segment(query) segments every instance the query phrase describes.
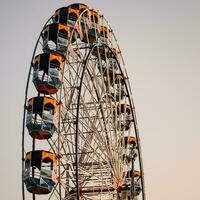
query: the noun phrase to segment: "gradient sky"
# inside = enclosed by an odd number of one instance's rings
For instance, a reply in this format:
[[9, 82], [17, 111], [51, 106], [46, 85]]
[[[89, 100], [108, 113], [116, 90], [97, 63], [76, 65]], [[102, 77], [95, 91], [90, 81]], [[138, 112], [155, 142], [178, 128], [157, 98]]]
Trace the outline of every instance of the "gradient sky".
[[[200, 194], [199, 190], [200, 168], [200, 54], [200, 0], [90, 0], [82, 2], [102, 11], [109, 21], [116, 35], [126, 63], [133, 91], [142, 145], [144, 164], [147, 200], [200, 200]], [[46, 21], [54, 12], [58, 8], [76, 1], [52, 0], [22, 0], [18, 1], [0, 0], [0, 19], [1, 23], [0, 44], [1, 76], [0, 80], [1, 90], [1, 120], [0, 159], [1, 166], [0, 171], [0, 200], [21, 200], [21, 135], [24, 93], [28, 70], [36, 40], [42, 27]]]

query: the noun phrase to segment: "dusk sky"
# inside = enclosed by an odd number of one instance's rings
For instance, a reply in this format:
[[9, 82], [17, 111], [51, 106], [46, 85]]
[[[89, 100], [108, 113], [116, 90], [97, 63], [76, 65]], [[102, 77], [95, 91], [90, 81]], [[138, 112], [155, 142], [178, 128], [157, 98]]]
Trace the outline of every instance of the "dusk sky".
[[[109, 21], [114, 31], [123, 54], [132, 87], [140, 133], [144, 166], [145, 180], [147, 200], [200, 200], [199, 188], [200, 172], [200, 56], [200, 0], [98, 0], [83, 0], [82, 2], [101, 11]], [[0, 186], [1, 200], [21, 200], [21, 133], [25, 86], [32, 55], [37, 38], [44, 24], [57, 8], [65, 6], [78, 1], [50, 0], [22, 0], [18, 1], [0, 0], [0, 19], [1, 23], [0, 44], [1, 76], [0, 80], [1, 90], [1, 128], [0, 151], [1, 166], [0, 175], [1, 179]]]

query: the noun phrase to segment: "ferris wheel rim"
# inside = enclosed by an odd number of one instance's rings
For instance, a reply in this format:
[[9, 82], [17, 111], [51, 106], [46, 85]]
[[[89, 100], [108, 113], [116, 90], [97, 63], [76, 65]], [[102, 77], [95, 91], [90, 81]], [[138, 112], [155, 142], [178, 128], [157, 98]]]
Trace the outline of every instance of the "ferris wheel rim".
[[[31, 71], [32, 67], [32, 64], [38, 43], [42, 34], [43, 29], [42, 30], [36, 43], [32, 58], [32, 59], [28, 75], [26, 90], [25, 95], [24, 113], [23, 118], [23, 129], [22, 134], [23, 132], [22, 141], [22, 156], [23, 154], [22, 161], [22, 174], [23, 176], [24, 164], [24, 138], [25, 116], [26, 110], [25, 106], [26, 104], [28, 91], [28, 87], [30, 80]], [[126, 89], [128, 93], [128, 98], [131, 105], [133, 104], [131, 97], [129, 93], [131, 91], [128, 85], [129, 85], [129, 80], [125, 81], [125, 83]], [[134, 122], [136, 137], [138, 138], [137, 143], [140, 150], [140, 145], [139, 136], [137, 132], [138, 131], [137, 127], [137, 123], [135, 126], [135, 120]], [[115, 55], [116, 54], [113, 54], [117, 62], [119, 68], [124, 78], [125, 78], [125, 76], [123, 70], [122, 70], [118, 60]], [[81, 80], [84, 76], [84, 72], [87, 67], [87, 60], [84, 65], [84, 69], [82, 72]], [[92, 51], [98, 44], [96, 44], [92, 46], [89, 53], [88, 53], [87, 57], [89, 57]], [[145, 199], [144, 184], [145, 183], [142, 183], [142, 187], [143, 193], [142, 191], [143, 199], [143, 200]], [[25, 200], [24, 193], [24, 187], [23, 178], [22, 176], [22, 181], [23, 187], [22, 185], [23, 200]], [[77, 186], [77, 194], [78, 200], [80, 196], [79, 189], [79, 184], [76, 184]], [[76, 136], [78, 140], [78, 124], [77, 122], [76, 135]], [[141, 165], [140, 168], [140, 169], [142, 173], [142, 181], [143, 179], [143, 166]], [[131, 110], [132, 114], [132, 115], [136, 121], [136, 119], [135, 114], [133, 110]], [[78, 145], [75, 146], [77, 147], [76, 154], [76, 160], [78, 157]], [[43, 28], [48, 24], [48, 22], [54, 17], [52, 16], [45, 24]], [[106, 47], [107, 48], [113, 53], [111, 49], [108, 45], [105, 45]], [[81, 89], [80, 89], [78, 102], [79, 101], [80, 103], [80, 99]], [[138, 150], [139, 154], [138, 153], [139, 157], [141, 156], [141, 152], [142, 151]], [[73, 31], [75, 31], [76, 26], [74, 26]], [[143, 161], [141, 160], [143, 159], [139, 158], [140, 162], [139, 163]], [[122, 54], [120, 53], [122, 60], [123, 60]], [[76, 166], [77, 172], [78, 172], [78, 166], [77, 168]], [[77, 182], [78, 183], [78, 178], [76, 178]], [[78, 113], [78, 108], [77, 110], [77, 115]], [[79, 142], [77, 140], [76, 144]], [[114, 32], [112, 32], [113, 34], [114, 36]], [[71, 37], [72, 39], [72, 35], [73, 35], [72, 33]], [[78, 173], [77, 174], [76, 172], [77, 176], [78, 176]], [[71, 44], [70, 42], [69, 45]], [[80, 86], [82, 85], [81, 83]]]

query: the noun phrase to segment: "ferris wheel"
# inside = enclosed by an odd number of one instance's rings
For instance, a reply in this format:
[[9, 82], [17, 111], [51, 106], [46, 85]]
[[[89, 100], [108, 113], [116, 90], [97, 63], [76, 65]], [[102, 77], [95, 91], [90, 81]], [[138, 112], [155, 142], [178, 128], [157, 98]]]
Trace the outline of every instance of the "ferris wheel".
[[76, 3], [56, 10], [53, 15], [44, 26], [36, 43], [30, 67], [25, 94], [25, 99], [22, 140], [22, 200], [124, 200], [145, 200], [144, 177], [140, 143], [134, 105], [127, 73], [119, 46], [112, 30], [108, 22], [100, 12], [85, 5]]

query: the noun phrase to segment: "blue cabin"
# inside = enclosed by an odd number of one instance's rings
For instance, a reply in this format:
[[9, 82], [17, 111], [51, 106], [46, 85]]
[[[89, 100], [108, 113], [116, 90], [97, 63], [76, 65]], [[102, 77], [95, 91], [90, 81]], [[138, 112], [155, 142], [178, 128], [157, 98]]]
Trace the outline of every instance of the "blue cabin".
[[57, 176], [56, 168], [57, 166], [57, 158], [55, 154], [47, 151], [41, 150], [36, 150], [38, 151], [33, 151], [29, 152], [26, 154], [25, 163], [24, 177], [24, 182], [28, 191], [31, 193], [36, 194], [47, 194], [51, 192], [56, 182]]
[[135, 197], [139, 195], [140, 195], [141, 191], [142, 191], [141, 184], [141, 174], [140, 172], [135, 170], [133, 173], [133, 170], [130, 170], [127, 174], [125, 181], [125, 182], [122, 187], [122, 192], [124, 193], [128, 193], [128, 196], [133, 196], [130, 194], [134, 194]]
[[53, 98], [49, 97], [37, 96], [39, 97], [34, 97], [28, 100], [27, 110], [26, 125], [27, 128], [31, 137], [42, 140], [43, 139], [49, 139], [57, 129], [58, 121], [58, 102]]
[[[42, 33], [43, 43], [43, 51], [46, 52], [55, 52], [60, 53], [64, 55], [66, 54], [67, 47], [69, 43], [71, 36], [72, 28], [66, 25], [61, 24], [57, 23], [53, 23], [48, 25], [43, 29]], [[72, 38], [71, 42], [73, 43], [75, 40], [75, 38]]]
[[33, 65], [32, 64], [33, 70], [33, 82], [36, 88], [39, 93], [48, 94], [55, 94], [61, 86], [63, 73], [64, 67], [64, 63], [65, 59], [62, 55], [58, 54], [47, 53], [43, 53], [41, 54], [40, 54], [35, 57]]

